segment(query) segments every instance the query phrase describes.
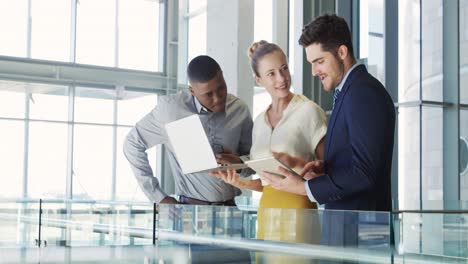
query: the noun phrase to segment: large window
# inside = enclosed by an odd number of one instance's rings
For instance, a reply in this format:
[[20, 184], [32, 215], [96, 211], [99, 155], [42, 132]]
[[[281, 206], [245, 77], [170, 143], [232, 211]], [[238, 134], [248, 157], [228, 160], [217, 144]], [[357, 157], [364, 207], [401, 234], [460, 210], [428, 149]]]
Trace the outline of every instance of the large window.
[[86, 125], [75, 124], [74, 128], [73, 161], [73, 199], [84, 199], [107, 200], [111, 198], [112, 178], [112, 156], [113, 152], [112, 145], [113, 141], [112, 132], [112, 127], [108, 126]]
[[[389, 56], [398, 56], [398, 95], [396, 99], [398, 118], [398, 155], [395, 161], [398, 165], [398, 197], [392, 197], [399, 200], [399, 209], [419, 209], [431, 204], [430, 200], [443, 200], [447, 197], [456, 197], [458, 190], [450, 190], [451, 194], [444, 193], [444, 184], [454, 185], [460, 184], [460, 199], [467, 199], [467, 184], [463, 149], [465, 145], [467, 117], [465, 113], [468, 90], [466, 83], [468, 79], [466, 72], [467, 57], [466, 46], [468, 36], [466, 16], [468, 1], [464, 0], [459, 2], [459, 23], [460, 32], [449, 37], [453, 27], [443, 23], [450, 23], [450, 14], [443, 9], [453, 7], [458, 3], [440, 0], [424, 1], [415, 0], [409, 1], [398, 1], [398, 9], [394, 17], [386, 17], [386, 2], [381, 0], [360, 0], [360, 56], [367, 59], [369, 71], [384, 83], [385, 79], [385, 47], [384, 22], [398, 20], [398, 53]], [[444, 54], [457, 51], [444, 47], [444, 43], [456, 42], [459, 34], [460, 85], [444, 85], [457, 78], [453, 76], [444, 76], [444, 68], [452, 69], [458, 66], [455, 61], [444, 60]], [[460, 157], [459, 175], [450, 170], [453, 166], [443, 163]], [[452, 142], [452, 131], [459, 131], [460, 137], [459, 150]], [[393, 91], [396, 87], [386, 87]], [[457, 74], [454, 70], [451, 74]]]
[[160, 46], [164, 47], [164, 32], [160, 32], [160, 24], [164, 22], [164, 16], [161, 11], [165, 5], [164, 1], [130, 0], [102, 0], [98, 1], [86, 0], [52, 0], [30, 1], [25, 0], [11, 1], [0, 1], [0, 55], [41, 59], [64, 62], [74, 62], [85, 64], [158, 72], [162, 69], [161, 51]]
[[192, 0], [188, 2], [188, 52], [187, 63], [191, 61], [195, 57], [201, 55], [205, 55], [207, 47], [207, 16], [206, 12], [207, 0]]
[[32, 11], [31, 18], [32, 22], [31, 41], [31, 57], [41, 59], [45, 59], [59, 61], [70, 61], [70, 22], [71, 24], [70, 11], [71, 1], [57, 0], [42, 0], [40, 1], [31, 1], [32, 5]]
[[3, 81], [0, 80], [0, 116], [4, 117], [13, 118], [24, 118], [25, 112], [25, 103], [26, 97], [24, 92], [25, 88], [24, 89], [24, 84], [15, 82]]
[[23, 178], [24, 142], [24, 124], [23, 122], [7, 120], [0, 120], [0, 129], [2, 132], [0, 139], [0, 160], [2, 161], [2, 165], [0, 168], [0, 178], [2, 179], [2, 183], [0, 186], [0, 198], [13, 197], [19, 197], [22, 191]]
[[[460, 110], [460, 125], [461, 123], [460, 130], [460, 169], [459, 167], [460, 173], [460, 190], [461, 194], [460, 200], [468, 200], [468, 126], [466, 120], [468, 120], [468, 109]], [[463, 124], [462, 119], [464, 122]]]
[[30, 113], [29, 114], [30, 119], [52, 120], [57, 121], [68, 121], [68, 87], [64, 86], [60, 86], [40, 84], [33, 84], [29, 83], [25, 85], [25, 91], [28, 92]]
[[26, 196], [33, 198], [65, 198], [67, 167], [67, 148], [68, 128], [66, 124], [45, 122], [30, 122], [28, 131], [29, 135], [28, 154], [28, 173], [27, 178], [28, 183]]
[[150, 71], [160, 71], [159, 58], [163, 54], [159, 54], [159, 42], [160, 38], [159, 25], [159, 1], [135, 0], [119, 0], [119, 11], [118, 15], [119, 21], [118, 30], [119, 28], [118, 48], [119, 52], [118, 57], [118, 67]]
[[28, 22], [28, 0], [16, 0], [14, 1], [0, 1], [0, 32], [3, 32], [0, 35], [0, 55], [4, 55], [22, 57], [27, 57]]
[[116, 32], [115, 23], [115, 18], [116, 2], [112, 0], [102, 0], [98, 1], [88, 0], [80, 0], [77, 6], [76, 33], [76, 62], [79, 63], [106, 66], [115, 66], [115, 44], [116, 40], [115, 36]]
[[[17, 0], [0, 0], [0, 54], [2, 62], [12, 62], [12, 67], [0, 68], [0, 127], [3, 136], [0, 140], [0, 156], [2, 163], [0, 170], [0, 197], [17, 198], [64, 198], [102, 200], [110, 199], [147, 201], [136, 181], [128, 162], [121, 151], [126, 136], [135, 123], [154, 108], [157, 102], [157, 95], [172, 91], [174, 81], [162, 71], [164, 51], [168, 40], [164, 38], [171, 35], [166, 26], [166, 1], [130, 0], [45, 0], [39, 1]], [[156, 164], [157, 148], [148, 151], [150, 165], [158, 172]], [[114, 67], [131, 70], [110, 69]]]
[[[255, 1], [254, 6], [254, 42], [265, 40], [272, 43], [273, 37], [273, 28], [272, 24], [273, 20], [273, 4], [272, 0], [261, 0], [259, 1]], [[253, 111], [253, 118], [255, 118], [269, 106], [271, 102], [271, 98], [267, 91], [263, 87], [259, 87], [256, 83], [254, 88]]]
[[[129, 165], [122, 152], [123, 141], [133, 125], [156, 106], [157, 94], [153, 91], [136, 91], [121, 89], [78, 87], [33, 83], [2, 81], [0, 88], [0, 127], [4, 136], [0, 140], [1, 147], [0, 158], [4, 161], [0, 171], [0, 177], [3, 183], [0, 187], [1, 197], [18, 198], [22, 197], [41, 198], [66, 198], [67, 184], [71, 184], [72, 199], [101, 200], [115, 199], [147, 201], [137, 184]], [[157, 148], [148, 151], [151, 166], [156, 169], [156, 156]]]
[[368, 71], [381, 82], [385, 84], [385, 71], [384, 67], [385, 63], [384, 52], [384, 27], [385, 23], [384, 10], [383, 6], [385, 2], [382, 0], [361, 0], [360, 3], [360, 44], [359, 51], [360, 59], [367, 64]]
[[460, 84], [459, 88], [460, 104], [462, 104], [459, 117], [460, 131], [460, 173], [460, 194], [462, 200], [468, 200], [468, 50], [468, 0], [460, 0], [460, 11], [459, 15], [460, 21], [459, 27], [460, 29], [459, 36], [460, 44], [459, 48], [460, 56]]

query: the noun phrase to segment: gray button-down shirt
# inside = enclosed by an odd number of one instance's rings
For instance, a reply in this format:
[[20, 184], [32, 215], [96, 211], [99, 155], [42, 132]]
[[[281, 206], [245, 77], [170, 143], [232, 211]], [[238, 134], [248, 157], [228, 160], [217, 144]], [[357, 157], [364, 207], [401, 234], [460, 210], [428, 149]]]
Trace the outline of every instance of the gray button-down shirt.
[[[250, 151], [252, 140], [252, 131], [253, 123], [247, 105], [235, 96], [228, 94], [226, 101], [226, 108], [224, 112], [215, 113], [203, 111], [203, 108], [196, 98], [187, 92], [181, 92], [176, 94], [159, 97], [158, 104], [151, 112], [141, 119], [129, 133], [124, 143], [124, 153], [129, 162], [139, 184], [146, 196], [152, 201], [158, 203], [167, 195], [162, 189], [157, 178], [153, 174], [147, 158], [146, 150], [159, 144], [165, 144], [171, 169], [175, 183], [176, 194], [211, 202], [226, 201], [232, 199], [241, 193], [239, 189], [225, 183], [221, 180], [206, 173], [196, 173], [184, 175], [177, 161], [176, 157], [165, 130], [165, 124], [198, 113], [211, 145], [221, 145], [238, 155], [247, 155]], [[187, 131], [187, 136], [190, 137], [190, 131]]]

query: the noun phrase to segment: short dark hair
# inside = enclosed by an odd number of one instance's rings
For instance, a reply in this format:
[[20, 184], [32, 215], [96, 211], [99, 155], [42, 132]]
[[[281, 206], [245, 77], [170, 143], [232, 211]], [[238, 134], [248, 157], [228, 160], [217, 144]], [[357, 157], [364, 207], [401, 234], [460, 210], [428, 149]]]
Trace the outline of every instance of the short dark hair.
[[218, 63], [212, 58], [206, 55], [200, 55], [191, 60], [187, 67], [187, 75], [190, 83], [197, 82], [204, 83], [212, 80], [221, 69]]
[[321, 44], [323, 50], [336, 54], [338, 48], [342, 45], [346, 46], [350, 55], [354, 60], [354, 54], [350, 31], [345, 19], [334, 14], [325, 14], [317, 17], [303, 28], [301, 37], [298, 42], [304, 47], [306, 47], [314, 43]]

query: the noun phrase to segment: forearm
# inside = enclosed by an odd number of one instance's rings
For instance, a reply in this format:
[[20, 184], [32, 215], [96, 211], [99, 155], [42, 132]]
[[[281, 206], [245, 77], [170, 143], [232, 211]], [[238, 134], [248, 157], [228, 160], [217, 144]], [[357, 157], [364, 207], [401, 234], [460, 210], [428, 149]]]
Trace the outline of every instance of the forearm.
[[236, 183], [236, 187], [240, 188], [241, 189], [245, 189], [252, 190], [256, 191], [261, 192], [263, 191], [263, 187], [260, 180], [259, 179], [253, 180], [239, 179]]

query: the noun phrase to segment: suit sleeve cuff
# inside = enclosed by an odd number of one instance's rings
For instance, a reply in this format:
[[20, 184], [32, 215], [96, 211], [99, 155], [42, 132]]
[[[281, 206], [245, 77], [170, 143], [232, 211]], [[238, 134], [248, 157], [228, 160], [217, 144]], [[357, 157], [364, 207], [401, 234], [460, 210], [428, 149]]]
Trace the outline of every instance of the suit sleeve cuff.
[[314, 196], [313, 195], [309, 187], [308, 182], [309, 181], [305, 181], [304, 183], [305, 189], [307, 193], [307, 195], [311, 202], [315, 202], [318, 203]]

